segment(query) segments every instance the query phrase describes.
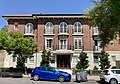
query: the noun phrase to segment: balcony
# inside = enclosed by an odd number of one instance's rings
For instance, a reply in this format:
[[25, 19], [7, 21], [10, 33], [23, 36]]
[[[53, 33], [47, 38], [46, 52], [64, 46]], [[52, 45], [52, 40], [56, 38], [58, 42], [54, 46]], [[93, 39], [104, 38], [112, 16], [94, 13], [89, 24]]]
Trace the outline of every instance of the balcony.
[[74, 51], [81, 50], [83, 51], [84, 50], [84, 46], [73, 46], [73, 49]]
[[58, 35], [67, 35], [68, 36], [69, 35], [68, 31], [60, 31], [59, 30]]
[[101, 52], [102, 48], [101, 48], [98, 46], [94, 46], [93, 48], [94, 52]]
[[48, 36], [53, 35], [54, 37], [55, 33], [54, 35], [54, 30], [50, 31], [46, 31], [48, 30], [44, 31], [44, 35]]
[[24, 37], [33, 37], [36, 36], [32, 33], [26, 33], [25, 32]]

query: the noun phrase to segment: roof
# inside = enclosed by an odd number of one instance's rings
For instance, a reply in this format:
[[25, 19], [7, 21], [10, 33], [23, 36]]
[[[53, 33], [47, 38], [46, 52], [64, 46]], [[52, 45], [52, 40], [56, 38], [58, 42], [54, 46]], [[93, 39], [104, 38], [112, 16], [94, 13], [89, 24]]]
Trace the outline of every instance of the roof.
[[9, 15], [3, 15], [2, 17], [6, 19], [6, 20], [13, 19], [32, 19], [45, 18], [87, 18], [89, 17], [85, 14], [11, 14]]

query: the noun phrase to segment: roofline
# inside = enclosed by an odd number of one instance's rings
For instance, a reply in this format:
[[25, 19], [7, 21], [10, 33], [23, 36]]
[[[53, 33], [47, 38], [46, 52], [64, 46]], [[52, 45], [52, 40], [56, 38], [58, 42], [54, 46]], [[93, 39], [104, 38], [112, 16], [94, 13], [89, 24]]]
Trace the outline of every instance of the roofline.
[[10, 15], [3, 15], [2, 17], [6, 19], [6, 20], [13, 19], [31, 19], [44, 18], [88, 18], [88, 15], [86, 14], [12, 14]]

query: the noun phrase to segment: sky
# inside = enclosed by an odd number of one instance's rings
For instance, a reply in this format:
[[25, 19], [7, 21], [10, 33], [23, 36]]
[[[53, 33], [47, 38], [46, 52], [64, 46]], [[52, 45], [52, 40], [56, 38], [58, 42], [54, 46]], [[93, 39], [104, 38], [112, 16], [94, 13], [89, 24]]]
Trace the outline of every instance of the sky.
[[0, 27], [1, 29], [4, 25], [8, 25], [6, 20], [3, 18], [2, 17], [3, 15], [14, 14], [42, 14], [40, 13], [45, 14], [85, 14], [87, 9], [94, 7], [94, 6], [91, 1], [92, 0], [0, 0]]

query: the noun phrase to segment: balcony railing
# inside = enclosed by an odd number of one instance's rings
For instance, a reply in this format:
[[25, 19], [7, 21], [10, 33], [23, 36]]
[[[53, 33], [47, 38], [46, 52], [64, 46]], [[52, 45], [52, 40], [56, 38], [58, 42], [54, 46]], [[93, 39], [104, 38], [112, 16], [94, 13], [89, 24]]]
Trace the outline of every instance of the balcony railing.
[[98, 46], [94, 46], [93, 49], [95, 51], [101, 51], [101, 48]]
[[84, 50], [84, 46], [79, 46], [79, 47], [68, 45], [54, 45], [56, 46], [52, 45], [51, 47], [44, 46], [44, 49], [49, 50], [47, 49], [52, 50], [73, 50], [71, 51], [78, 50]]

